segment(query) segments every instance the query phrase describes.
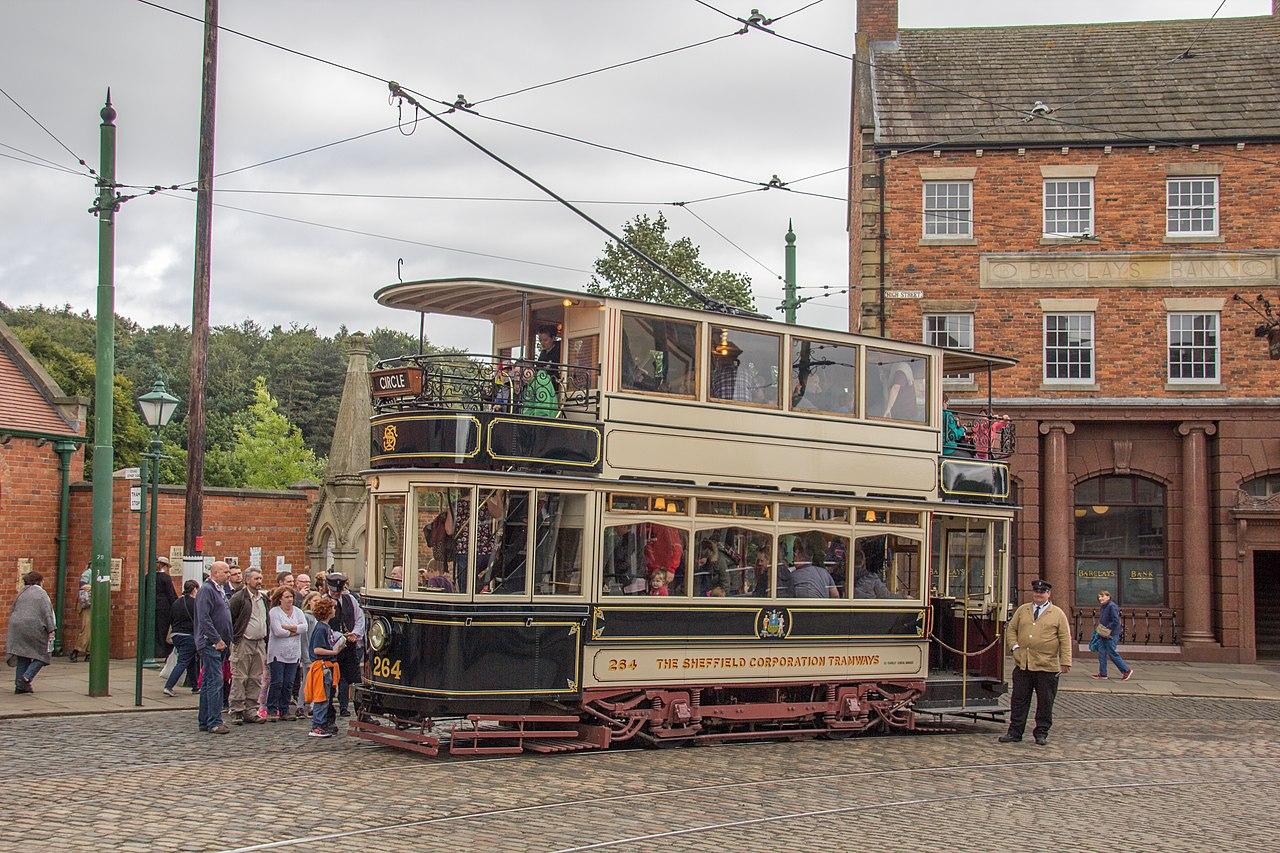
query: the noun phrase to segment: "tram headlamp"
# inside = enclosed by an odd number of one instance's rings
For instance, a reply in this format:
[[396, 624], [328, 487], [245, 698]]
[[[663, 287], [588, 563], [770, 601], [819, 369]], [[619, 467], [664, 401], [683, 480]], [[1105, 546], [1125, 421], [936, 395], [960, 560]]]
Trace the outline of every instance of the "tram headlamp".
[[385, 619], [377, 616], [372, 622], [367, 632], [366, 638], [371, 650], [377, 652], [383, 650], [386, 646], [389, 639], [390, 630], [389, 625]]

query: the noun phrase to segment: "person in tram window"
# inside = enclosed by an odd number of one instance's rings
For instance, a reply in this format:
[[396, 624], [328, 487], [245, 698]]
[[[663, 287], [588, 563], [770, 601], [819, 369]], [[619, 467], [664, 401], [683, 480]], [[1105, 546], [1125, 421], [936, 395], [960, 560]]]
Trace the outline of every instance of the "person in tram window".
[[391, 590], [401, 590], [403, 587], [404, 570], [402, 565], [394, 565], [391, 569], [387, 577], [387, 588]]
[[878, 571], [872, 571], [868, 566], [865, 553], [859, 548], [855, 555], [855, 575], [854, 598], [859, 599], [888, 598], [894, 597]]
[[537, 340], [539, 352], [536, 360], [539, 365], [547, 365], [552, 370], [561, 363], [561, 342], [557, 335], [557, 327], [550, 325], [538, 327], [537, 334]]
[[885, 405], [882, 412], [876, 413], [883, 417], [897, 420], [916, 421], [921, 420], [916, 390], [916, 380], [911, 362], [897, 361], [884, 366]]
[[433, 557], [428, 562], [427, 566], [419, 571], [419, 589], [426, 591], [436, 591], [448, 593], [454, 593], [456, 589], [451, 578], [447, 576], [446, 572]]
[[759, 597], [769, 597], [770, 558], [768, 552], [764, 550], [757, 551], [753, 564], [747, 589], [751, 590], [750, 594]]
[[468, 529], [470, 509], [468, 497], [459, 497], [455, 501], [447, 502], [444, 508], [423, 530], [442, 578], [452, 572], [452, 578], [443, 578], [451, 581], [449, 592], [462, 587], [467, 573]]
[[[787, 583], [790, 598], [840, 598], [840, 591], [833, 576], [824, 567], [813, 562], [814, 555], [821, 550], [801, 537], [796, 537], [794, 547], [794, 564], [790, 572]], [[778, 595], [782, 595], [780, 578]]]
[[712, 359], [711, 386], [711, 395], [714, 399], [747, 402], [754, 402], [758, 396], [758, 382], [753, 382], [753, 372], [750, 365], [743, 366], [740, 360], [743, 351], [730, 340], [721, 353], [713, 350]]
[[695, 595], [702, 596], [711, 595], [710, 589], [720, 588], [720, 596], [725, 594], [724, 590], [728, 575], [728, 562], [724, 554], [712, 539], [704, 539], [699, 546], [699, 553], [695, 573]]
[[650, 524], [646, 543], [644, 549], [645, 568], [648, 576], [648, 591], [650, 595], [666, 596], [670, 595], [669, 586], [675, 585], [678, 595], [684, 589], [683, 575], [685, 541], [682, 531], [659, 524]]

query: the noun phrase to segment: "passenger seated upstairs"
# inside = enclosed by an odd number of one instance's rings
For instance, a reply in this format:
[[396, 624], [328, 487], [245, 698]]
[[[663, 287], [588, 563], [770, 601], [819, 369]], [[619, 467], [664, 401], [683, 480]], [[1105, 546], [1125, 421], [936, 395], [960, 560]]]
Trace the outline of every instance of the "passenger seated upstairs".
[[[789, 597], [796, 598], [840, 598], [840, 591], [832, 575], [823, 567], [812, 562], [813, 554], [822, 549], [817, 549], [810, 543], [798, 537], [794, 545], [794, 563], [788, 579]], [[782, 595], [780, 578], [780, 587], [779, 594]]]

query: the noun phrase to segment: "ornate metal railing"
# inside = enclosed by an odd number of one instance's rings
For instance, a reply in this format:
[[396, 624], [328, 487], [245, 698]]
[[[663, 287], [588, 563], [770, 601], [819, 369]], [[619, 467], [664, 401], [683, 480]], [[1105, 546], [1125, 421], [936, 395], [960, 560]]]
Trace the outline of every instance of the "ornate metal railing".
[[[1126, 645], [1154, 645], [1175, 646], [1179, 644], [1179, 636], [1176, 612], [1172, 608], [1151, 607], [1147, 608], [1122, 608], [1123, 635], [1120, 643]], [[1072, 608], [1073, 633], [1078, 643], [1089, 643], [1094, 626], [1098, 624], [1099, 607]]]
[[575, 413], [599, 418], [599, 368], [573, 365], [551, 365], [530, 360], [471, 354], [406, 355], [377, 362], [373, 374], [374, 409], [378, 413], [422, 409], [507, 413], [556, 418]]
[[984, 412], [974, 412], [946, 409], [963, 432], [963, 436], [958, 439], [947, 435], [945, 431], [950, 423], [944, 423], [944, 455], [982, 459], [1004, 459], [1013, 454], [1015, 442], [1015, 425], [1007, 416], [989, 415]]

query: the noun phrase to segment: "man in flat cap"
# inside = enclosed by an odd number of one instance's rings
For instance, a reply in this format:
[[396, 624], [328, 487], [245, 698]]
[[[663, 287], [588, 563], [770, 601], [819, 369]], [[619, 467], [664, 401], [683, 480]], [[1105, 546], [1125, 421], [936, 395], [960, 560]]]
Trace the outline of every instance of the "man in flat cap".
[[1050, 601], [1052, 585], [1046, 581], [1038, 579], [1031, 582], [1031, 601], [1018, 607], [1006, 628], [1007, 643], [1014, 660], [1010, 722], [1008, 732], [998, 739], [1002, 744], [1022, 741], [1034, 690], [1037, 705], [1033, 735], [1036, 744], [1045, 746], [1052, 723], [1052, 708], [1057, 692], [1060, 672], [1069, 672], [1072, 661], [1072, 637], [1066, 614]]

